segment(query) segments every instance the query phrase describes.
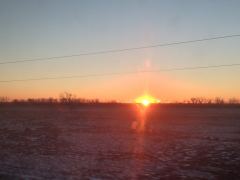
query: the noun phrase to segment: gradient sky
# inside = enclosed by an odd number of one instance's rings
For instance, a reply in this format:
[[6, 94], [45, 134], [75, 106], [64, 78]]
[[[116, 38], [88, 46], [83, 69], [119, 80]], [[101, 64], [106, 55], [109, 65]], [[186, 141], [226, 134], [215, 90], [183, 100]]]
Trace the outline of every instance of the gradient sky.
[[[88, 0], [84, 1], [70, 0], [0, 0], [0, 62], [8, 61], [76, 54], [104, 50], [124, 48], [177, 41], [180, 41], [240, 33], [240, 1], [235, 0], [183, 0], [179, 1], [135, 0], [118, 1], [112, 0]], [[92, 98], [99, 98], [103, 100], [115, 99], [122, 101], [130, 101], [147, 90], [150, 94], [164, 101], [171, 101], [187, 99], [193, 96], [210, 97], [220, 96], [225, 98], [234, 97], [240, 98], [240, 67], [216, 69], [166, 72], [148, 74], [143, 74], [96, 77], [77, 79], [47, 80], [23, 82], [0, 83], [0, 96], [7, 96], [11, 98], [44, 97], [58, 97], [60, 93], [66, 91], [74, 93], [79, 97]], [[156, 48], [127, 52], [67, 58], [61, 60], [0, 65], [0, 80], [23, 79], [32, 78], [119, 72], [181, 67], [239, 63], [240, 53], [240, 38], [233, 38], [176, 46]]]

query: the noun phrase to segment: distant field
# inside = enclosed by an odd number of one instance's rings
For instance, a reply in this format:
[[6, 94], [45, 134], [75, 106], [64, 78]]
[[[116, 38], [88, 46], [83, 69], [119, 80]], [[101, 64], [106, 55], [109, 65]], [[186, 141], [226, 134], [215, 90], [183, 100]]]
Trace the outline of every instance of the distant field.
[[75, 107], [53, 106], [34, 106], [0, 106], [0, 179], [125, 179], [223, 179], [240, 179], [240, 107], [182, 107], [166, 106], [150, 107], [146, 113], [145, 130], [140, 132], [133, 128], [133, 123], [138, 121], [141, 117], [141, 109], [133, 105], [110, 106], [89, 106]]

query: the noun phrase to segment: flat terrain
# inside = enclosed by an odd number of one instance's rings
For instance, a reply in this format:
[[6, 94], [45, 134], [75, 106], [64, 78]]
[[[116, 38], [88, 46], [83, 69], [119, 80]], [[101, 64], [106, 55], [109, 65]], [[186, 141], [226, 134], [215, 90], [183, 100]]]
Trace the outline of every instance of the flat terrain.
[[[78, 107], [48, 106], [0, 106], [0, 179], [90, 179], [94, 180], [101, 179], [197, 179], [240, 179], [240, 108], [228, 107], [150, 107], [145, 113], [139, 106], [92, 106]], [[145, 115], [144, 129], [138, 130], [137, 125]]]

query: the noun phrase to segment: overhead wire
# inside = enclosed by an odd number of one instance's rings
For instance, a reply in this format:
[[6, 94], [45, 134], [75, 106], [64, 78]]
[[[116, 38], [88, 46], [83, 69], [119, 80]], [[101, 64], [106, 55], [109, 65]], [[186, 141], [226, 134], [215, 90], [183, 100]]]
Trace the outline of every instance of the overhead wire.
[[164, 72], [171, 71], [181, 71], [192, 70], [203, 69], [218, 68], [229, 67], [240, 66], [240, 63], [236, 63], [234, 64], [225, 64], [215, 65], [201, 66], [183, 67], [171, 68], [165, 69], [147, 70], [137, 71], [121, 72], [103, 73], [95, 74], [77, 75], [62, 76], [52, 77], [43, 77], [37, 78], [21, 79], [3, 80], [0, 81], [0, 83], [20, 82], [31, 81], [50, 80], [64, 79], [81, 78], [99, 77], [104, 76], [109, 76], [120, 75], [129, 74], [148, 73]]
[[192, 43], [208, 41], [223, 39], [229, 38], [240, 37], [240, 34], [231, 34], [233, 35], [228, 35], [211, 37], [205, 38], [197, 39], [182, 41], [178, 41], [166, 43], [152, 44], [151, 45], [134, 47], [118, 49], [105, 50], [99, 51], [90, 52], [75, 54], [66, 55], [60, 56], [56, 56], [39, 58], [35, 58], [19, 60], [6, 61], [0, 62], [0, 65], [8, 64], [25, 63], [30, 62], [45, 61], [49, 61], [66, 60], [66, 58], [78, 57], [83, 56], [87, 56], [104, 54], [117, 53], [132, 51], [144, 49], [148, 49], [152, 48], [163, 47], [178, 45], [188, 44]]

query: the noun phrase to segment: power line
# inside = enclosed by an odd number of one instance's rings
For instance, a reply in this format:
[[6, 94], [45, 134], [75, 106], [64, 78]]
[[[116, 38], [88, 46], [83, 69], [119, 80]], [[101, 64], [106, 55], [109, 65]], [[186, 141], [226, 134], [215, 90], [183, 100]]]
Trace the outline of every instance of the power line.
[[0, 65], [7, 64], [11, 64], [27, 62], [46, 61], [53, 61], [66, 58], [76, 57], [85, 56], [96, 55], [113, 53], [124, 52], [137, 50], [155, 48], [160, 47], [164, 47], [177, 45], [193, 43], [207, 41], [223, 39], [229, 38], [240, 37], [240, 34], [232, 34], [234, 35], [230, 35], [211, 37], [207, 38], [197, 39], [185, 41], [179, 41], [167, 43], [158, 44], [154, 44], [146, 46], [141, 46], [129, 48], [117, 49], [107, 50], [90, 52], [86, 53], [74, 54], [61, 56], [57, 56], [41, 58], [36, 58], [21, 60], [16, 60], [10, 61], [0, 62]]
[[96, 77], [105, 76], [122, 75], [126, 74], [130, 74], [147, 73], [161, 72], [170, 71], [175, 71], [194, 70], [201, 69], [218, 68], [227, 67], [240, 66], [240, 63], [235, 63], [237, 64], [224, 64], [218, 65], [200, 66], [185, 67], [173, 68], [166, 69], [150, 70], [136, 71], [126, 72], [120, 72], [106, 73], [96, 74], [78, 75], [65, 76], [51, 77], [43, 77], [39, 78], [21, 79], [5, 80], [1, 80], [0, 83], [19, 82], [30, 81], [49, 80], [63, 79], [82, 78]]

